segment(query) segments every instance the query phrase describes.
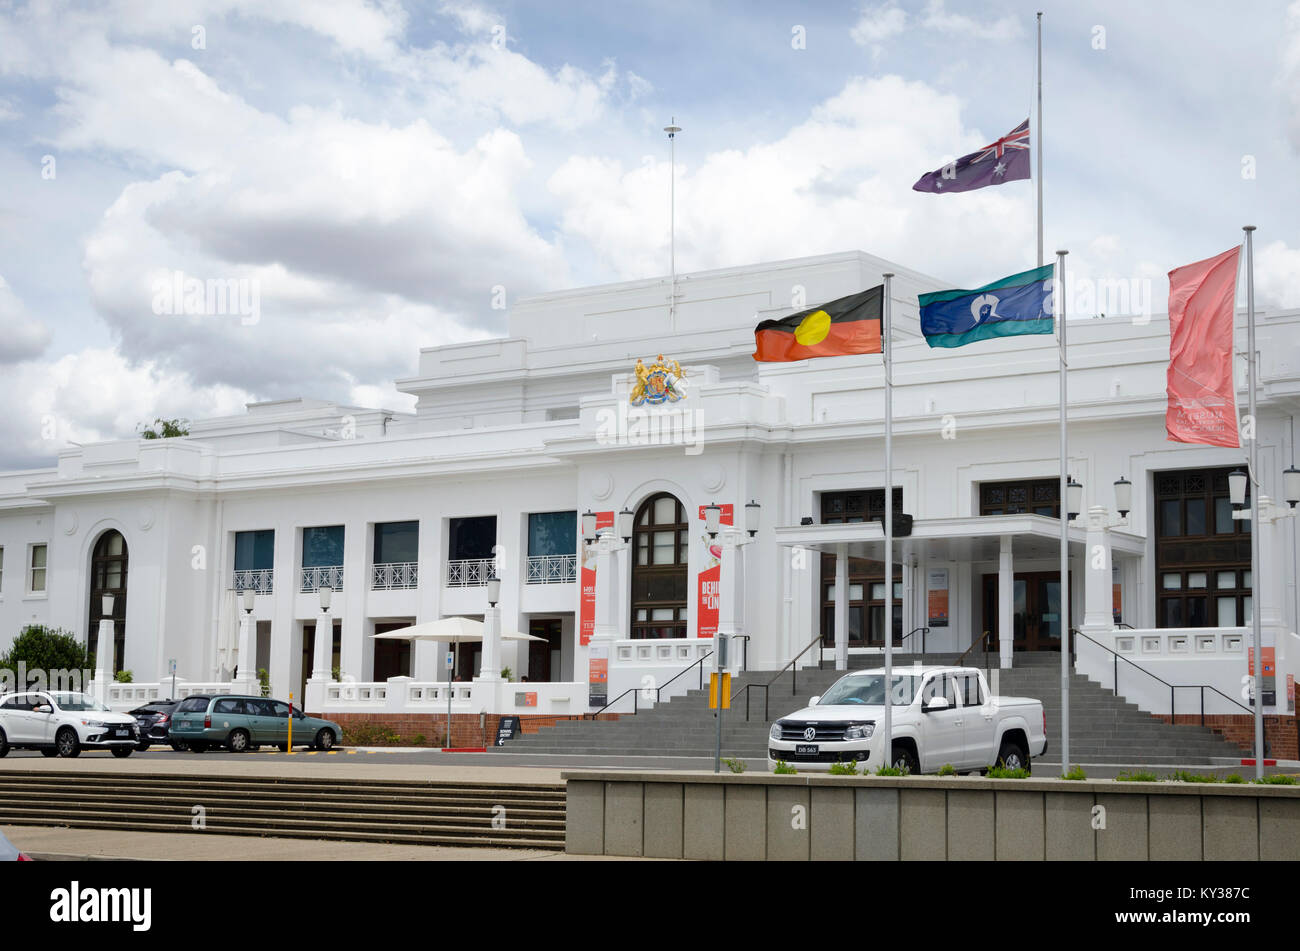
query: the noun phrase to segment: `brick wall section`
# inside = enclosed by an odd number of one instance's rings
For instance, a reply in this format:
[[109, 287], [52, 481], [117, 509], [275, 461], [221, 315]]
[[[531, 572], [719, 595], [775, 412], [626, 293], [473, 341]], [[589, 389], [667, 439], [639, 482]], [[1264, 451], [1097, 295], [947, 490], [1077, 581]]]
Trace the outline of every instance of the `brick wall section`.
[[[1300, 759], [1300, 746], [1297, 734], [1297, 717], [1292, 715], [1264, 715], [1265, 738], [1270, 758], [1295, 760]], [[1233, 715], [1206, 715], [1204, 725], [1223, 736], [1226, 740], [1239, 746], [1247, 757], [1253, 755], [1254, 737], [1254, 718], [1247, 714]], [[1177, 724], [1201, 725], [1200, 714], [1177, 715], [1174, 720]], [[1170, 722], [1170, 715], [1157, 715], [1164, 722]]]
[[[413, 746], [412, 738], [418, 735], [425, 737], [424, 745], [431, 746], [440, 742], [446, 729], [447, 715], [425, 714], [396, 714], [344, 713], [332, 714], [308, 713], [340, 724], [344, 731], [343, 745], [351, 745], [348, 734], [351, 728], [363, 725], [374, 728], [388, 728], [400, 737], [400, 743], [376, 745]], [[482, 747], [492, 745], [495, 741], [501, 715], [488, 714], [481, 721], [478, 714], [453, 714], [451, 718], [452, 747]], [[521, 719], [522, 733], [535, 733], [562, 720], [581, 719], [575, 716], [523, 715]], [[600, 720], [617, 720], [620, 714], [599, 714]]]

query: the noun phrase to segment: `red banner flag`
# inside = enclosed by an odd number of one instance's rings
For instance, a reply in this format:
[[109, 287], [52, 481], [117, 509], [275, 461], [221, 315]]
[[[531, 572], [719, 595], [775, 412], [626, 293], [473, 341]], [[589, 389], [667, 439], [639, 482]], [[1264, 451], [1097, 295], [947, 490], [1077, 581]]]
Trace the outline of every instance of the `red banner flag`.
[[1168, 440], [1240, 448], [1233, 370], [1233, 335], [1236, 283], [1240, 247], [1211, 258], [1169, 271], [1170, 361], [1167, 378], [1167, 431]]

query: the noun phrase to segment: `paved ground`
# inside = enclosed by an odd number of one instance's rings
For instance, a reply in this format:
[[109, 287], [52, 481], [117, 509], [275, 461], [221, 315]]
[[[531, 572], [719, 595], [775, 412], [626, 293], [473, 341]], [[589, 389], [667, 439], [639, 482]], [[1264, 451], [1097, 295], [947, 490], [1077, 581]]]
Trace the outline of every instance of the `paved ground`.
[[0, 826], [0, 832], [19, 848], [38, 860], [165, 860], [198, 861], [221, 860], [256, 861], [474, 861], [600, 860], [606, 857], [568, 855], [560, 851], [381, 844], [215, 835], [202, 833], [151, 833], [22, 826]]

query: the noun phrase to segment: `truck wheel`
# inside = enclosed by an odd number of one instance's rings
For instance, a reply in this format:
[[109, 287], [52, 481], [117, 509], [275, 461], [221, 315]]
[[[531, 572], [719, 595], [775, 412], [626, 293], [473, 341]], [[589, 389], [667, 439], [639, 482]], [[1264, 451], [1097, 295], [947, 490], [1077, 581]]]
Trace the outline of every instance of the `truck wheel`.
[[1030, 757], [1018, 741], [1011, 739], [1004, 739], [998, 755], [998, 763], [1008, 769], [1024, 769], [1026, 773], [1030, 771]]
[[919, 765], [914, 755], [908, 747], [900, 745], [894, 745], [891, 766], [900, 769], [910, 775], [920, 774]]
[[8, 743], [6, 734], [4, 733], [3, 729], [0, 729], [0, 758], [5, 757], [8, 753], [10, 748]]

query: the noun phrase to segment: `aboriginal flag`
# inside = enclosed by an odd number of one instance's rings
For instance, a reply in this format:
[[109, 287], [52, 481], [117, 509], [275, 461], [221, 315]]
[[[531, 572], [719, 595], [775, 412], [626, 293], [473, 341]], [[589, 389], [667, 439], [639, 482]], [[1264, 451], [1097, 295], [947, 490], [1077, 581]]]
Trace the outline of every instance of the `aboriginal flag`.
[[882, 352], [881, 330], [884, 284], [779, 319], [762, 321], [755, 329], [756, 347], [754, 359], [761, 362], [787, 362], [819, 357]]

